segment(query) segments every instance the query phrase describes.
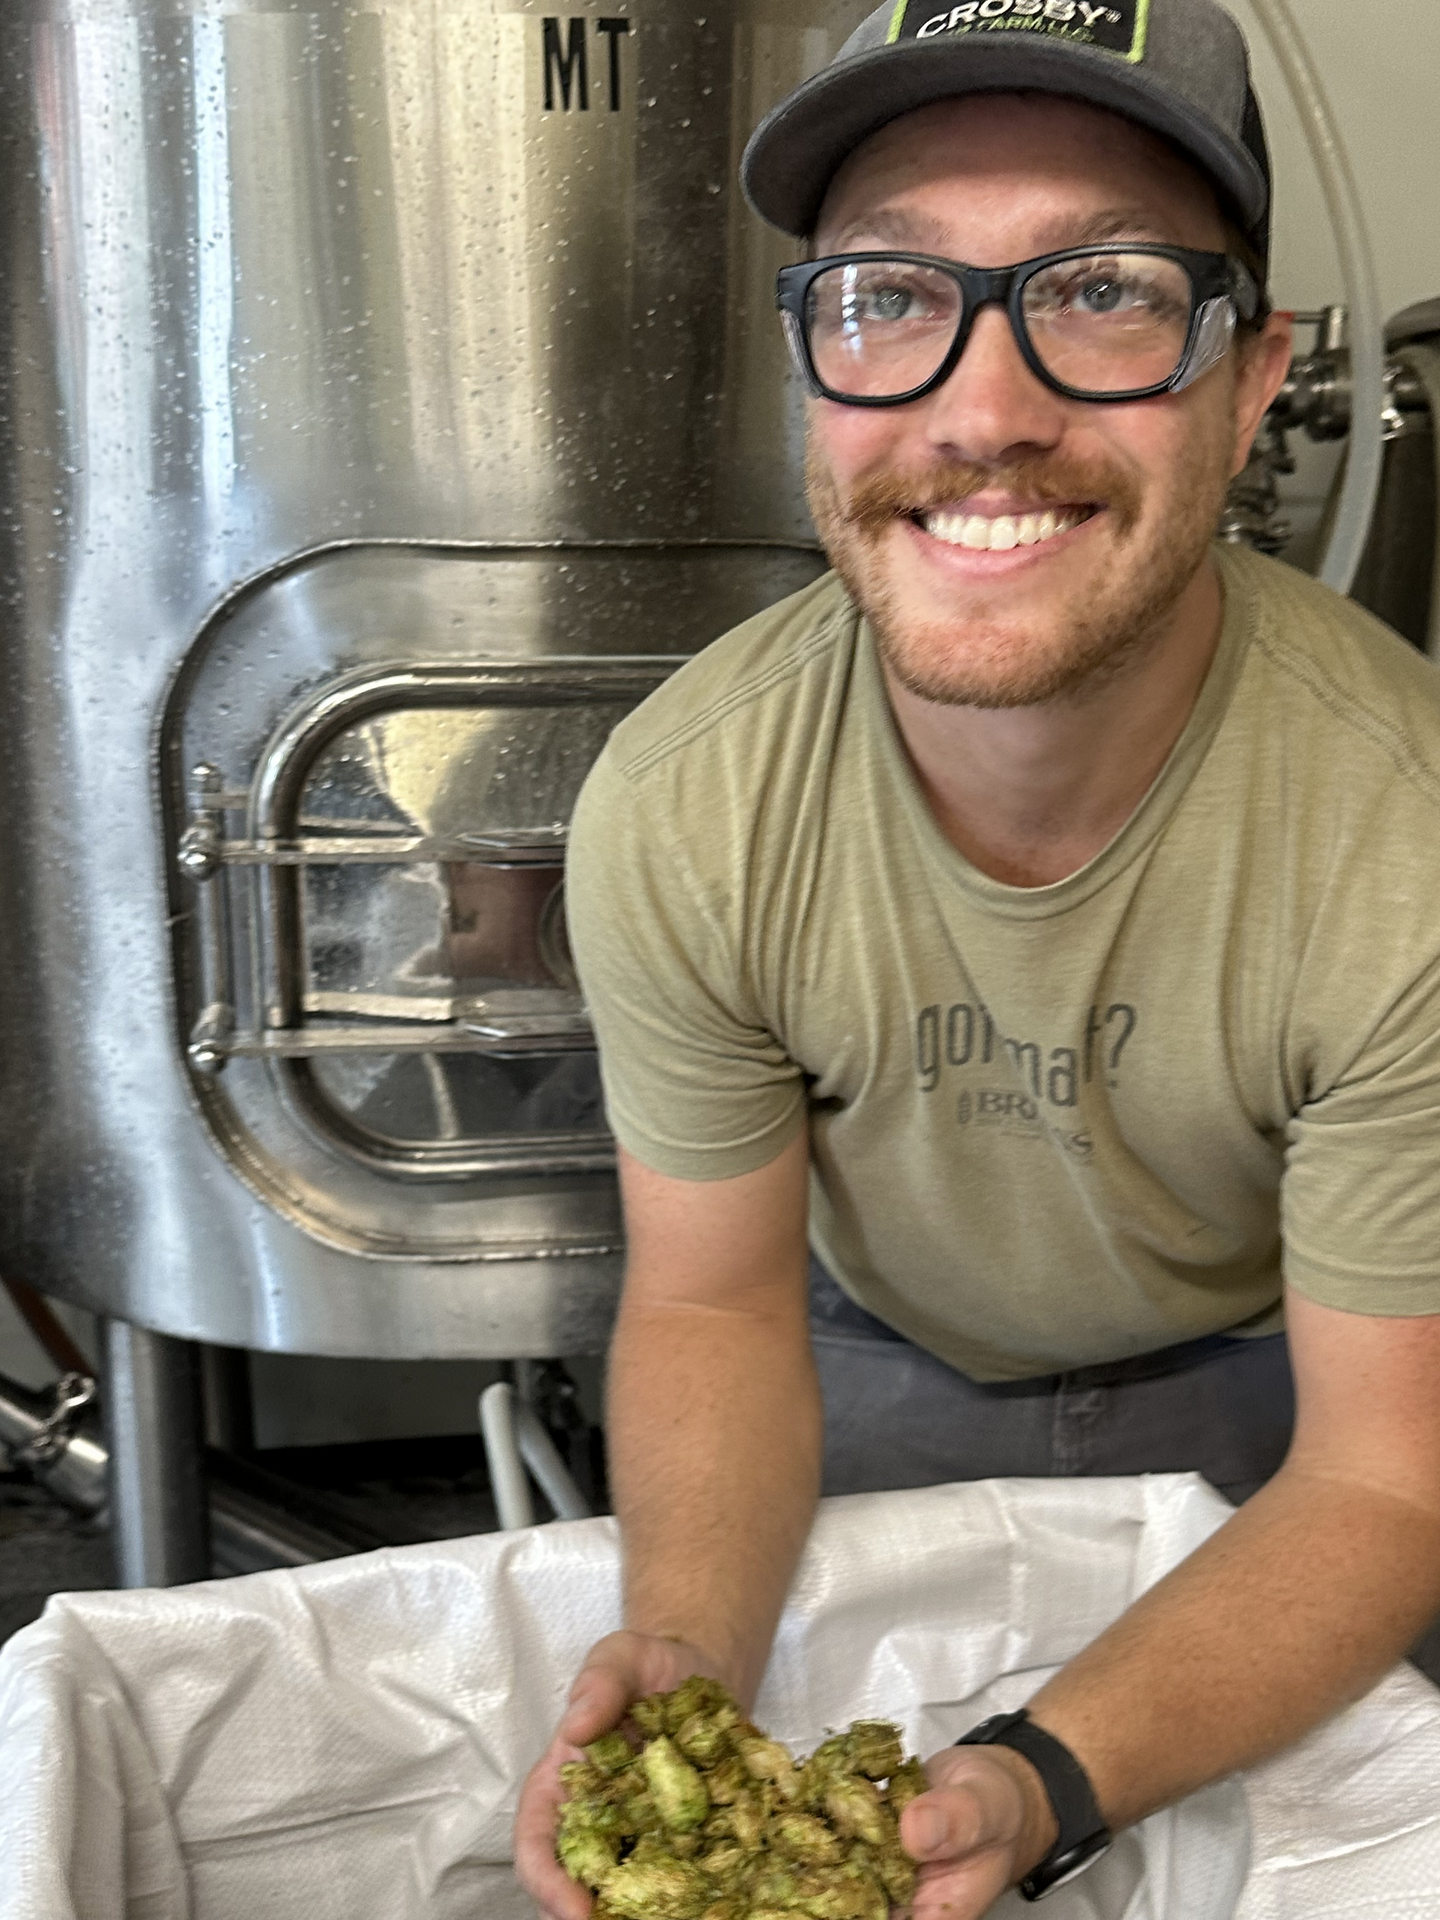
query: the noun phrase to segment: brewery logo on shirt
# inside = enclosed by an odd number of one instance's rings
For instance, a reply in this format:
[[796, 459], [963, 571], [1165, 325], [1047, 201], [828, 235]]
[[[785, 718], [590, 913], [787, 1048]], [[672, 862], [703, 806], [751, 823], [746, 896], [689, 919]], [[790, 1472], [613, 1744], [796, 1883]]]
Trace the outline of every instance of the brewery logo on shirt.
[[1110, 53], [1136, 65], [1145, 57], [1149, 0], [960, 0], [959, 4], [938, 7], [933, 0], [898, 0], [887, 39], [892, 43], [904, 40], [929, 41], [964, 34], [1006, 32], [1024, 32], [1067, 41]]
[[[1076, 1109], [1084, 1088], [1097, 1079], [1113, 1090], [1119, 1086], [1122, 1060], [1140, 1018], [1134, 1004], [1119, 1001], [1091, 1005], [1071, 1038], [1076, 1044], [1052, 1045], [1049, 1040], [1015, 1038], [1002, 1032], [986, 1006], [973, 1002], [936, 1002], [918, 1009], [914, 1026], [915, 1064], [920, 1092], [930, 1095], [954, 1075], [966, 1074], [972, 1105], [960, 1121], [992, 1119], [1003, 1110], [1005, 1117], [1032, 1120], [1039, 1109]], [[1013, 1076], [1008, 1087], [998, 1085], [988, 1073], [989, 1086], [976, 1090], [972, 1083], [977, 1069], [1008, 1065]]]

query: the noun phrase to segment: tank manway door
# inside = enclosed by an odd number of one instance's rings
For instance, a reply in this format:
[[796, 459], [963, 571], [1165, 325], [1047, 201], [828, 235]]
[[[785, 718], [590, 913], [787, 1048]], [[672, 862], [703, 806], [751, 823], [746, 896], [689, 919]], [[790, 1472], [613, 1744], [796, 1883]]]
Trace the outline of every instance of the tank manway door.
[[[798, 585], [816, 569], [812, 554], [756, 552], [757, 582], [745, 587], [746, 554], [729, 551], [720, 594], [714, 555], [673, 551], [571, 554], [373, 548], [322, 554], [246, 593], [196, 643], [171, 703], [165, 748], [172, 854], [179, 1038], [203, 1116], [228, 1159], [265, 1199], [329, 1242], [384, 1255], [471, 1258], [484, 1249], [578, 1251], [614, 1243], [613, 1144], [604, 1125], [597, 1056], [566, 940], [563, 877], [567, 825], [580, 785], [613, 726], [671, 673], [684, 654], [606, 649], [637, 634], [634, 617], [600, 618], [600, 607], [652, 613], [637, 630], [698, 644], [686, 606], [701, 607], [712, 632], [790, 583], [775, 571], [787, 559]], [[571, 651], [578, 606], [594, 652]]]
[[[192, 810], [177, 853], [182, 874], [196, 883], [204, 971], [211, 990], [186, 1043], [191, 1066], [212, 1075], [236, 1057], [306, 1063], [315, 1123], [353, 1151], [397, 1176], [606, 1167], [612, 1158], [601, 1120], [591, 1032], [566, 945], [562, 887], [566, 824], [580, 782], [613, 724], [656, 684], [662, 670], [651, 664], [604, 660], [530, 667], [408, 665], [354, 673], [299, 705], [262, 755], [249, 788], [227, 792], [217, 767], [192, 768]], [[246, 924], [254, 969], [235, 952], [233, 929]]]

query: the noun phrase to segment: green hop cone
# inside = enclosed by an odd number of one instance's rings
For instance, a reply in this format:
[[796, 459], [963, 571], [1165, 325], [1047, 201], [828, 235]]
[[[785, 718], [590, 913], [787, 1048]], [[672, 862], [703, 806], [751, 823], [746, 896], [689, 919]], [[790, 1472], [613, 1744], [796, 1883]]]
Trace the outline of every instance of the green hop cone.
[[901, 1768], [904, 1758], [898, 1728], [887, 1722], [862, 1721], [854, 1723], [847, 1735], [843, 1737], [849, 1771], [861, 1774], [874, 1781], [892, 1778]]
[[601, 1888], [606, 1907], [624, 1920], [699, 1920], [713, 1902], [712, 1888], [704, 1873], [690, 1863], [653, 1856], [636, 1858], [613, 1868]]
[[786, 1909], [794, 1906], [798, 1896], [798, 1878], [794, 1869], [779, 1861], [769, 1859], [755, 1871], [749, 1891], [754, 1905], [764, 1909]]
[[665, 1732], [665, 1704], [667, 1696], [660, 1694], [653, 1694], [634, 1701], [629, 1709], [629, 1715], [645, 1736], [654, 1737]]
[[805, 1874], [798, 1883], [796, 1905], [812, 1920], [887, 1920], [889, 1902], [879, 1882], [864, 1868], [847, 1865], [836, 1869], [815, 1869]]
[[707, 1768], [714, 1767], [731, 1752], [730, 1731], [713, 1715], [697, 1712], [686, 1717], [675, 1730], [673, 1737], [676, 1746], [686, 1758], [697, 1765]]
[[897, 1819], [910, 1802], [929, 1790], [929, 1782], [922, 1764], [918, 1758], [907, 1759], [890, 1777], [886, 1791], [886, 1798]]
[[720, 1683], [695, 1675], [678, 1689], [634, 1702], [629, 1718], [647, 1738], [638, 1754], [617, 1730], [588, 1745], [585, 1760], [560, 1769], [566, 1792], [557, 1834], [557, 1853], [569, 1876], [596, 1891], [594, 1920], [888, 1920], [888, 1906], [909, 1904], [916, 1870], [898, 1842], [898, 1812], [928, 1785], [918, 1760], [904, 1760], [898, 1731], [887, 1723], [868, 1720], [827, 1738], [803, 1764], [752, 1725]]
[[892, 1905], [901, 1907], [908, 1906], [913, 1898], [917, 1875], [916, 1864], [897, 1842], [894, 1846], [876, 1850], [873, 1857], [873, 1869]]
[[698, 1859], [699, 1867], [714, 1884], [727, 1891], [740, 1886], [745, 1877], [752, 1858], [743, 1847], [732, 1841], [723, 1841], [704, 1852]]
[[709, 1796], [700, 1773], [688, 1763], [668, 1736], [662, 1735], [646, 1743], [641, 1755], [641, 1765], [654, 1802], [666, 1827], [677, 1833], [687, 1833], [703, 1824], [710, 1810]]
[[801, 1777], [789, 1752], [781, 1743], [760, 1736], [740, 1736], [735, 1743], [747, 1771], [755, 1779], [772, 1783], [786, 1802], [793, 1803], [801, 1797]]
[[589, 1827], [581, 1827], [567, 1831], [562, 1827], [557, 1839], [557, 1853], [561, 1863], [570, 1878], [594, 1890], [599, 1889], [617, 1866], [618, 1841]]
[[765, 1846], [768, 1819], [768, 1811], [762, 1799], [753, 1795], [736, 1802], [729, 1810], [731, 1830], [739, 1844], [748, 1852], [757, 1853]]
[[664, 1729], [674, 1735], [683, 1724], [697, 1716], [701, 1716], [723, 1727], [736, 1724], [741, 1717], [737, 1704], [721, 1683], [705, 1676], [693, 1675], [667, 1695], [659, 1696], [663, 1703], [662, 1712]]
[[770, 1843], [773, 1853], [798, 1863], [820, 1865], [839, 1865], [845, 1857], [844, 1843], [839, 1835], [821, 1819], [805, 1813], [787, 1812], [773, 1819], [770, 1829]]
[[614, 1776], [620, 1774], [635, 1761], [635, 1753], [623, 1735], [617, 1730], [602, 1736], [588, 1745], [584, 1750], [591, 1765], [603, 1776]]
[[558, 1773], [570, 1799], [605, 1798], [608, 1780], [602, 1772], [587, 1761], [562, 1763]]
[[717, 1806], [727, 1806], [749, 1796], [751, 1789], [751, 1778], [739, 1756], [731, 1754], [706, 1772], [706, 1786], [711, 1803]]
[[874, 1847], [883, 1847], [895, 1839], [894, 1820], [873, 1783], [859, 1776], [842, 1776], [832, 1781], [825, 1792], [824, 1805], [826, 1813], [837, 1831], [847, 1838], [859, 1839]]

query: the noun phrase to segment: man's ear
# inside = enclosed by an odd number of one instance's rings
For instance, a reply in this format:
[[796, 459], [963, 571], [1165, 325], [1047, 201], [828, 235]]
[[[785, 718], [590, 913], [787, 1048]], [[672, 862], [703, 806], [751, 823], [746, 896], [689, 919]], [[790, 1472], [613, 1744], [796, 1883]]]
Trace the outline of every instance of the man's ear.
[[1238, 342], [1235, 399], [1235, 443], [1230, 477], [1236, 477], [1245, 467], [1263, 417], [1279, 391], [1287, 375], [1293, 355], [1292, 324], [1289, 314], [1272, 314], [1259, 332]]

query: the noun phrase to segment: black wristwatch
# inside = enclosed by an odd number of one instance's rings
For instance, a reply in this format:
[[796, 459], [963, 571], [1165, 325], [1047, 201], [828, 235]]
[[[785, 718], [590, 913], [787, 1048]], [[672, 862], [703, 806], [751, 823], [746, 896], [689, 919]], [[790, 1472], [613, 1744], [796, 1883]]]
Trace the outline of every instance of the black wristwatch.
[[1006, 1745], [1026, 1758], [1040, 1775], [1057, 1822], [1058, 1838], [1048, 1853], [1020, 1883], [1021, 1895], [1033, 1902], [1073, 1879], [1109, 1850], [1113, 1837], [1098, 1809], [1090, 1783], [1081, 1764], [1062, 1742], [1031, 1721], [1025, 1709], [988, 1718], [954, 1744]]

